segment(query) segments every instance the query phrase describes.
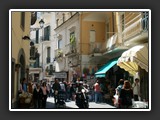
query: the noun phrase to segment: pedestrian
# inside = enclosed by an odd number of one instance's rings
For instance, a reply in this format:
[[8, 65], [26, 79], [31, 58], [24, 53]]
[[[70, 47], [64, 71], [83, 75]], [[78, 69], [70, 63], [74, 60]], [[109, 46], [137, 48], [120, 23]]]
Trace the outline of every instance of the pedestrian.
[[46, 82], [44, 82], [43, 81], [42, 86], [41, 88], [43, 93], [42, 98], [42, 108], [46, 108], [46, 103], [48, 92], [47, 85], [46, 87]]
[[52, 88], [54, 92], [54, 101], [56, 105], [57, 103], [58, 95], [58, 91], [61, 89], [58, 79], [55, 79], [55, 81], [52, 87]]
[[36, 86], [33, 91], [33, 98], [34, 104], [34, 108], [41, 108], [42, 102], [42, 97], [43, 93], [39, 83], [37, 83]]
[[116, 94], [119, 96], [124, 83], [124, 81], [125, 80], [121, 79], [119, 80], [119, 84], [116, 89]]
[[101, 92], [100, 81], [98, 79], [94, 85], [95, 99], [95, 103], [97, 103], [100, 102], [98, 103], [102, 102], [102, 96]]
[[27, 89], [27, 82], [26, 78], [23, 78], [22, 83], [22, 88], [24, 92], [25, 92], [29, 91]]
[[114, 107], [115, 105], [118, 109], [119, 108], [119, 104], [118, 101], [120, 94], [121, 91], [123, 87], [124, 81], [125, 80], [121, 79], [119, 80], [119, 84], [115, 90], [116, 91], [114, 97]]
[[72, 83], [70, 89], [70, 96], [71, 100], [75, 101], [73, 100], [75, 100], [76, 88], [76, 84], [74, 83]]
[[129, 81], [127, 80], [125, 80], [124, 83], [123, 88], [121, 90], [119, 98], [120, 108], [131, 108], [132, 106], [133, 92], [132, 88]]
[[139, 79], [137, 77], [132, 85], [134, 97], [134, 101], [139, 101], [140, 95], [140, 88]]

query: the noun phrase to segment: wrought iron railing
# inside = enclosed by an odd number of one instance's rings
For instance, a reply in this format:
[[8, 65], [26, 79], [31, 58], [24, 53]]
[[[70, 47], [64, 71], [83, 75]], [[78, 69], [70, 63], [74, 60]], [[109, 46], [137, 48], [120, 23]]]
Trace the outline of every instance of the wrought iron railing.
[[50, 57], [47, 57], [46, 59], [46, 63], [50, 63]]
[[62, 58], [63, 56], [63, 50], [61, 49], [56, 49], [55, 52], [55, 58], [57, 59], [58, 58]]
[[94, 53], [101, 53], [102, 51], [102, 46], [103, 42], [91, 42], [90, 45], [90, 49], [89, 53], [93, 54]]
[[67, 55], [72, 54], [77, 52], [77, 47], [76, 42], [72, 42], [74, 43], [70, 43], [65, 46], [66, 50], [65, 48], [65, 54]]

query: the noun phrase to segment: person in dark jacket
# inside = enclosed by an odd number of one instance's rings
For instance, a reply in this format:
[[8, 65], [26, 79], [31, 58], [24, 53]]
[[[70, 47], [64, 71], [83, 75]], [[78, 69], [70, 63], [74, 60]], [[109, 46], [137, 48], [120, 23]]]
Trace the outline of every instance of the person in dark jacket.
[[120, 108], [131, 108], [132, 106], [133, 92], [132, 88], [129, 81], [127, 80], [125, 80], [124, 83], [123, 88], [121, 90], [119, 98], [121, 99], [119, 99], [120, 101]]
[[58, 96], [58, 91], [61, 89], [58, 79], [55, 79], [55, 81], [52, 87], [52, 88], [54, 92], [54, 101], [56, 105], [57, 103], [57, 96], [58, 98], [57, 94]]
[[43, 95], [42, 90], [40, 86], [40, 84], [37, 84], [33, 91], [33, 96], [34, 104], [34, 108], [41, 108], [42, 96]]

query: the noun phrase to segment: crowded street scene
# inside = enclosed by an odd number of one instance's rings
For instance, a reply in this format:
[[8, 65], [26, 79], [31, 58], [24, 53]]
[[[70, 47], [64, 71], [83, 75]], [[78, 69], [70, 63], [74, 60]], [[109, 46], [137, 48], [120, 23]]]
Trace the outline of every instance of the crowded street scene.
[[11, 66], [10, 95], [11, 109], [56, 109], [110, 109], [150, 109], [150, 101], [149, 58], [149, 11], [144, 11], [142, 8], [142, 11], [64, 11], [18, 11], [10, 11], [11, 19], [11, 35], [12, 46], [11, 53]]

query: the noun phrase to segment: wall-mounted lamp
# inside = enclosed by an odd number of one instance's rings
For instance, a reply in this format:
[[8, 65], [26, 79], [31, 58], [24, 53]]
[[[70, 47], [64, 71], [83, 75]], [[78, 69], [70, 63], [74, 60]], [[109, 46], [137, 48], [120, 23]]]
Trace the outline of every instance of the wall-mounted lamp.
[[22, 39], [25, 40], [30, 40], [30, 37], [28, 36], [23, 36]]

